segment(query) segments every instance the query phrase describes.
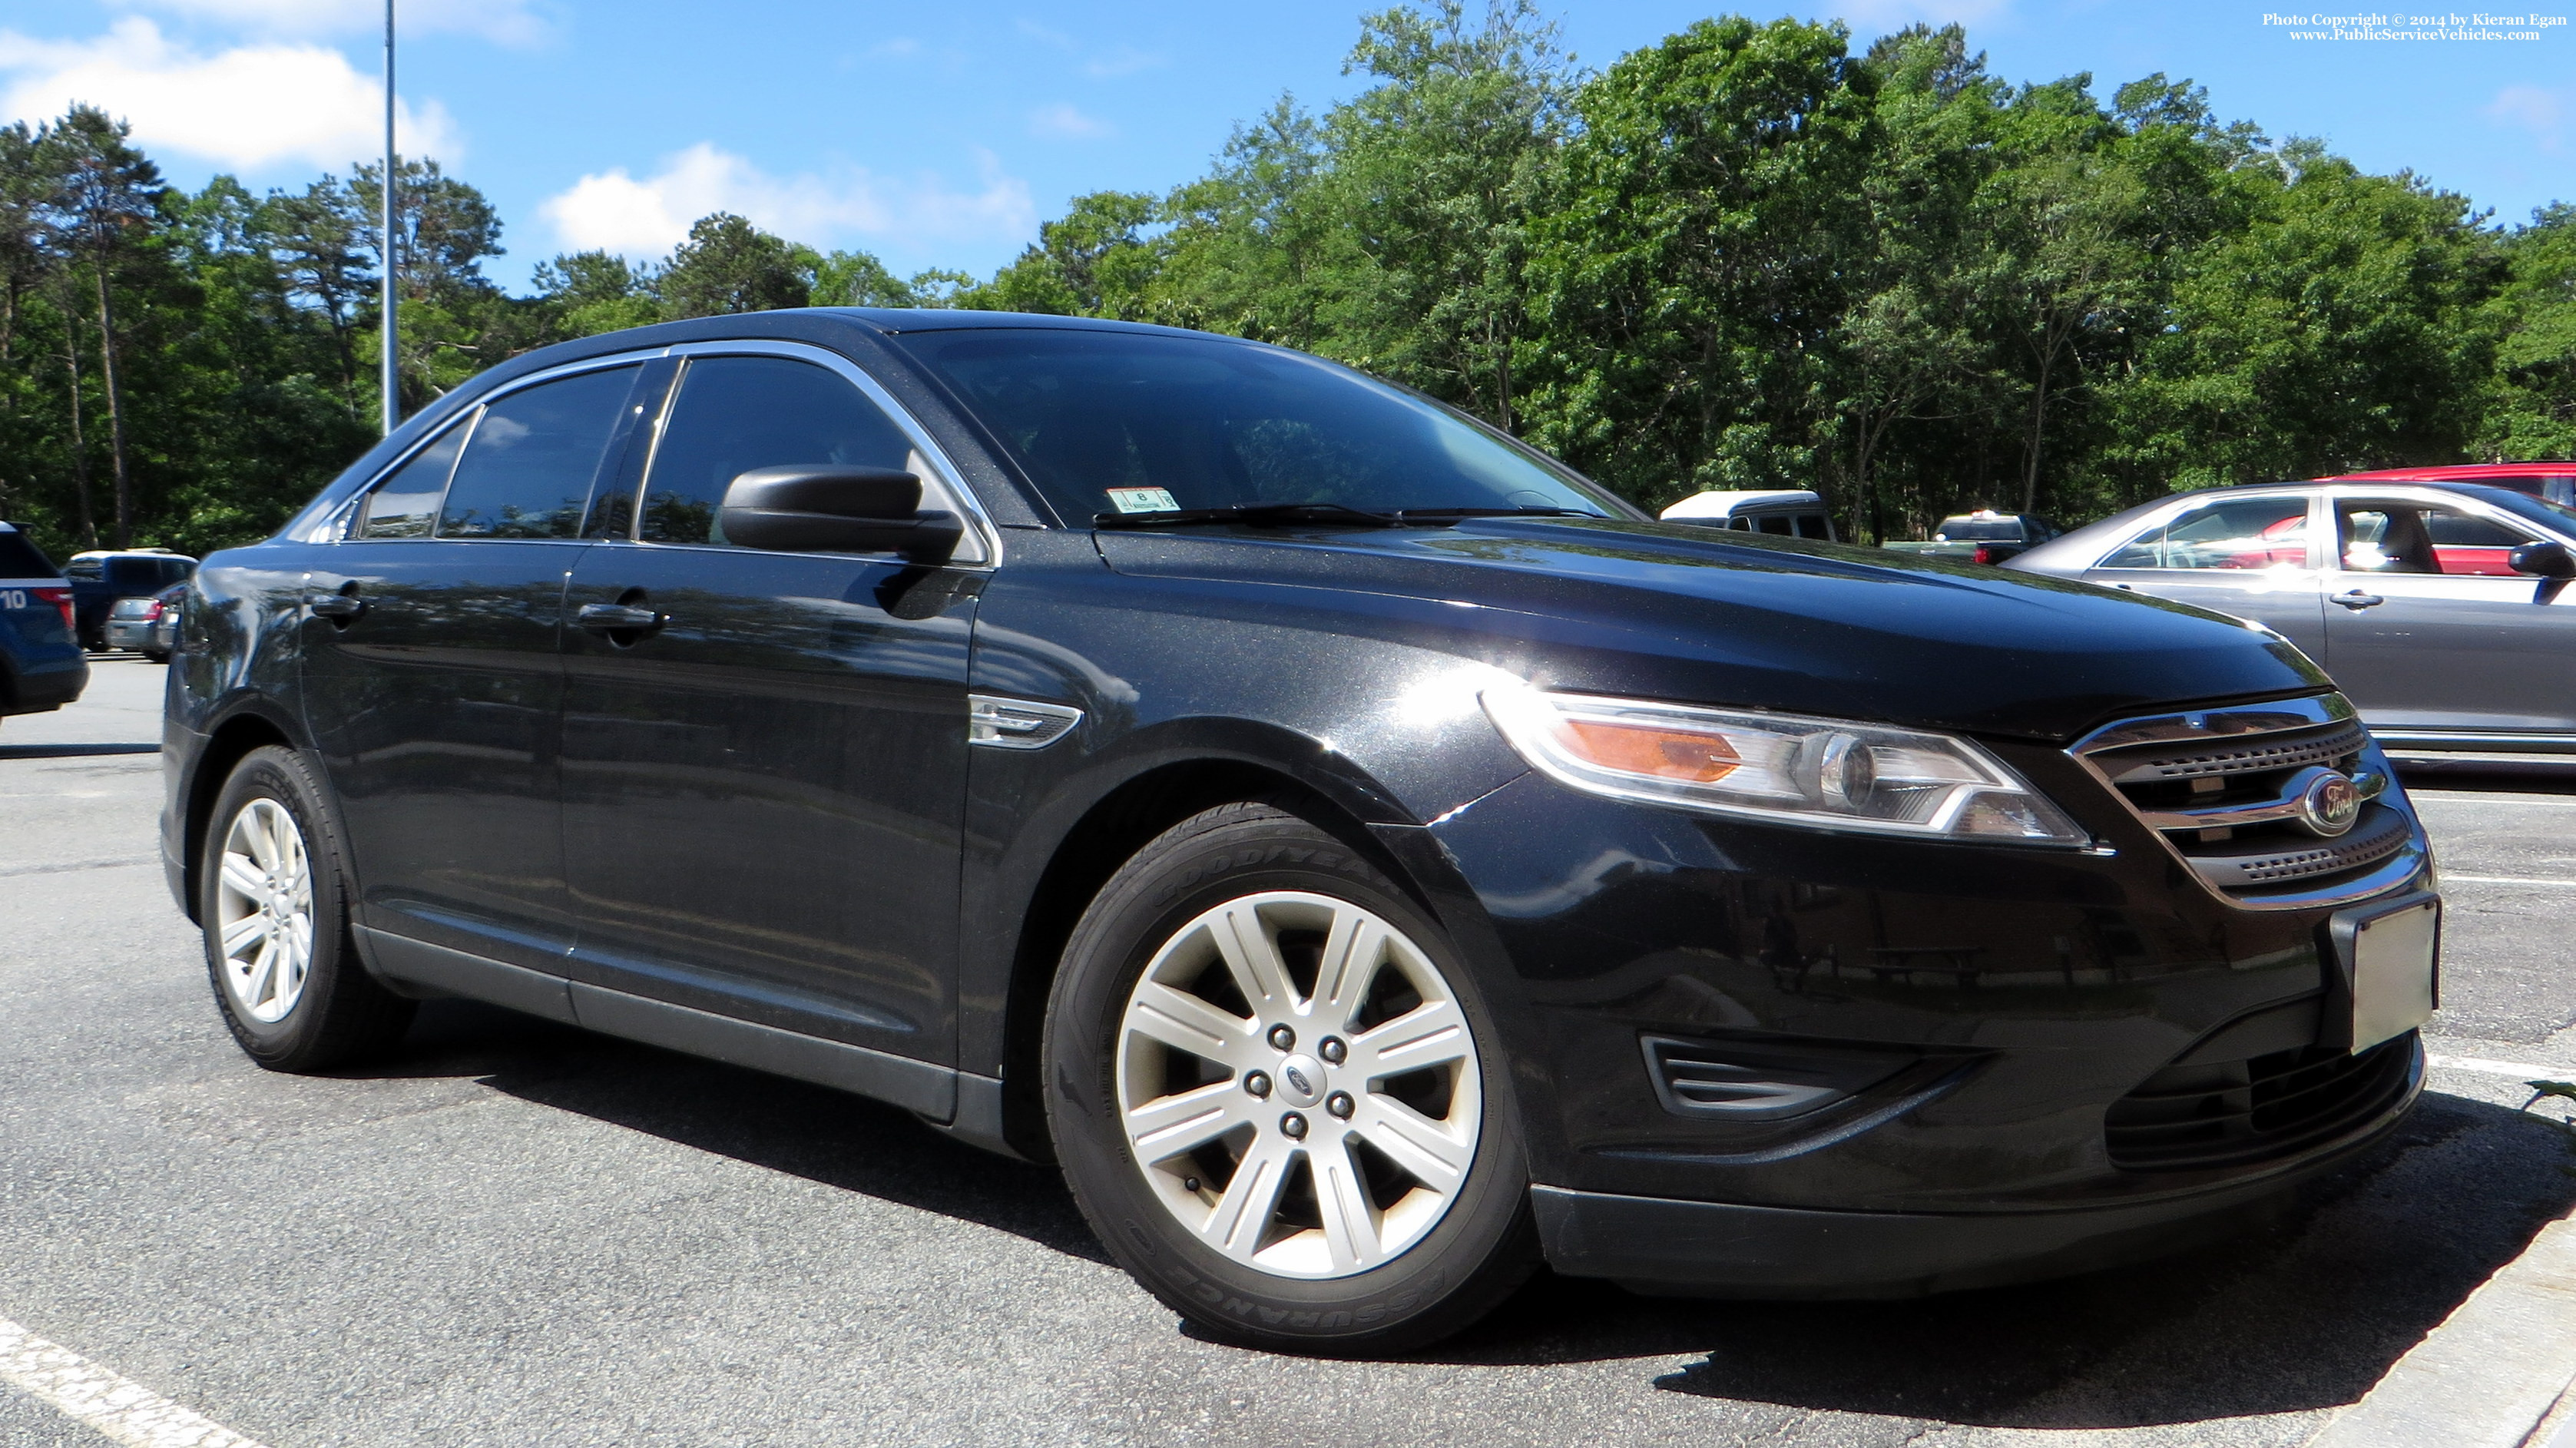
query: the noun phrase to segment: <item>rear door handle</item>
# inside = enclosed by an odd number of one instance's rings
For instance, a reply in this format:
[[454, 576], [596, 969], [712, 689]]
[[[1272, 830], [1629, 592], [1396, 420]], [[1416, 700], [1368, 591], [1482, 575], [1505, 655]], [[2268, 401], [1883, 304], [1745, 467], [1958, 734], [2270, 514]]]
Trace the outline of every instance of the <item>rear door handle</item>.
[[2357, 588], [2342, 594], [2332, 596], [2330, 601], [2355, 611], [2381, 604], [2386, 600], [2381, 596], [2370, 594]]
[[667, 616], [647, 607], [608, 603], [594, 603], [581, 606], [576, 613], [577, 624], [586, 629], [602, 633], [652, 631], [667, 623]]

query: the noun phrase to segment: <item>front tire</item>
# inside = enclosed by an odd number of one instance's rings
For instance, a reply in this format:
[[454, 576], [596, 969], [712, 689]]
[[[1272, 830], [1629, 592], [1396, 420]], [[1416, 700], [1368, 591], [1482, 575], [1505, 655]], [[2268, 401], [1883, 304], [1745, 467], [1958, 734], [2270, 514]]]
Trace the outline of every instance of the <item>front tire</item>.
[[219, 1008], [236, 1043], [264, 1068], [294, 1072], [317, 1071], [382, 1052], [400, 1040], [415, 1006], [385, 989], [357, 962], [347, 909], [346, 876], [319, 782], [303, 758], [290, 749], [267, 745], [244, 756], [227, 780], [209, 822], [199, 871], [200, 917], [210, 978]]
[[1100, 892], [1071, 937], [1051, 1000], [1044, 1050], [1050, 1127], [1073, 1192], [1105, 1246], [1144, 1287], [1209, 1332], [1249, 1346], [1338, 1355], [1407, 1351], [1467, 1327], [1512, 1290], [1534, 1266], [1525, 1157], [1502, 1066], [1499, 1036], [1444, 930], [1363, 856], [1314, 824], [1266, 804], [1231, 804], [1194, 816], [1146, 845]]

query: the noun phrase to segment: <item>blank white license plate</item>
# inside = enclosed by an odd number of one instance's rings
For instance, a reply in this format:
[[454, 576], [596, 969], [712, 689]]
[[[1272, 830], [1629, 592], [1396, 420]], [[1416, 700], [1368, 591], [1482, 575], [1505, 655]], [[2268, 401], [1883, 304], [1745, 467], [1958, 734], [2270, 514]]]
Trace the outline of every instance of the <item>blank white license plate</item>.
[[2352, 1050], [2358, 1052], [2424, 1025], [2435, 1009], [2435, 985], [2440, 924], [2439, 900], [2429, 901], [2362, 921], [2353, 932], [2351, 950]]

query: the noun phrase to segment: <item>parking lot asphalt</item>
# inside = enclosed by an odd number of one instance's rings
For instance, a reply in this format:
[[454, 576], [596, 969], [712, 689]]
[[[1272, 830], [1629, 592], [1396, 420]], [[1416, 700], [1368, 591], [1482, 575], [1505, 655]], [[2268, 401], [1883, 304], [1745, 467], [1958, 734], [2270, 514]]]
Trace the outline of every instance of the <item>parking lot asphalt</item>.
[[[399, 1060], [367, 1071], [304, 1079], [256, 1070], [219, 1027], [194, 933], [166, 897], [153, 847], [161, 668], [109, 658], [75, 708], [0, 723], [0, 1239], [0, 1316], [271, 1448], [343, 1445], [1206, 1443], [1989, 1445], [2297, 1445], [2576, 1198], [2561, 1147], [2511, 1108], [2526, 1094], [2508, 1070], [2443, 1066], [2402, 1140], [2310, 1190], [2270, 1228], [2196, 1255], [2068, 1282], [1889, 1304], [1668, 1303], [1544, 1275], [1472, 1335], [1408, 1361], [1327, 1363], [1265, 1356], [1199, 1340], [1106, 1263], [1053, 1172], [979, 1154], [871, 1102], [456, 1002], [428, 1006]], [[2443, 1010], [2428, 1043], [2441, 1060], [2543, 1065], [2576, 1077], [2576, 980], [2561, 932], [2576, 926], [2576, 779], [2441, 777], [2418, 790], [2441, 851], [2449, 907]], [[88, 1445], [109, 1440], [0, 1383], [0, 1445]]]

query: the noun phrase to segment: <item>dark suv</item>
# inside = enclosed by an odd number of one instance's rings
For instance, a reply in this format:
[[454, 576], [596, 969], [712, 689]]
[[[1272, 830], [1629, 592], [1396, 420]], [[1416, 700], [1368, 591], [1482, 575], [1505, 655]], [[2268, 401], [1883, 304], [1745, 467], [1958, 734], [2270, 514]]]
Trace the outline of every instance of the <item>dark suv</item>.
[[88, 683], [88, 667], [75, 637], [73, 597], [69, 581], [26, 535], [8, 523], [0, 522], [0, 716], [51, 711], [76, 700]]
[[447, 993], [871, 1094], [977, 1145], [1058, 1162], [1107, 1249], [1171, 1307], [1234, 1339], [1317, 1351], [1386, 1351], [1468, 1323], [1539, 1262], [1659, 1290], [1792, 1295], [1919, 1292], [2085, 1268], [2205, 1236], [2384, 1136], [2418, 1093], [2439, 916], [2424, 833], [2379, 752], [2326, 679], [2285, 640], [2231, 618], [2087, 586], [1808, 540], [1663, 525], [1518, 442], [1420, 397], [1294, 351], [1140, 325], [962, 312], [811, 311], [679, 322], [550, 348], [492, 370], [400, 428], [269, 540], [206, 560], [173, 669], [164, 855], [236, 1040], [266, 1066], [310, 1070], [390, 1046], [416, 998]]

